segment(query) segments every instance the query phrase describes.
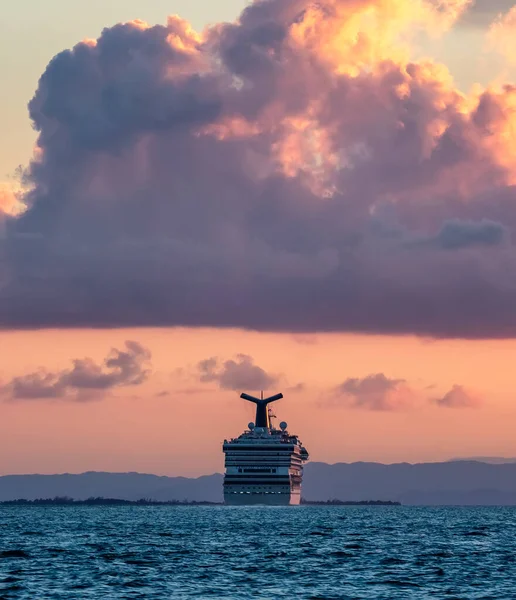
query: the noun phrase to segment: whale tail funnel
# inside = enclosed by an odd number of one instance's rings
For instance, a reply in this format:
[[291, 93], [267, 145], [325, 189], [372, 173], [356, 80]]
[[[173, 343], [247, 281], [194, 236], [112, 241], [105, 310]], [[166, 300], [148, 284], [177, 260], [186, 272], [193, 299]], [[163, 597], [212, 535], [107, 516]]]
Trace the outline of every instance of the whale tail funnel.
[[243, 392], [240, 397], [256, 404], [256, 412], [255, 427], [270, 428], [270, 423], [267, 405], [273, 402], [283, 398], [283, 394], [281, 393], [275, 395], [268, 398], [257, 398], [249, 395]]

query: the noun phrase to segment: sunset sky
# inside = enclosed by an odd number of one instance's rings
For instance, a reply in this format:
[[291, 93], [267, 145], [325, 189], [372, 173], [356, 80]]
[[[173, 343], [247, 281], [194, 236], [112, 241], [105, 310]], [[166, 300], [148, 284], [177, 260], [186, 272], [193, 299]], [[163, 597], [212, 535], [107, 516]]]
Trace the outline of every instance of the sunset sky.
[[240, 392], [282, 391], [286, 397], [274, 408], [307, 447], [314, 462], [419, 462], [473, 456], [515, 456], [516, 256], [516, 6], [515, 0], [261, 0], [250, 4], [237, 0], [91, 0], [81, 8], [67, 0], [20, 0], [2, 8], [0, 16], [0, 64], [5, 90], [0, 102], [0, 474], [77, 472], [100, 470], [195, 476], [223, 470], [222, 440], [240, 433], [253, 416], [253, 407], [239, 399]]

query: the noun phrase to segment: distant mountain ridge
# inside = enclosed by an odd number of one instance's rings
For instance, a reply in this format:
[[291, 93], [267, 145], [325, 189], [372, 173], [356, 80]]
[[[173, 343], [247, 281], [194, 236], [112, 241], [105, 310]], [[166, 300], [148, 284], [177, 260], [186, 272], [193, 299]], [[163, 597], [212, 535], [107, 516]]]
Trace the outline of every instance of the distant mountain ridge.
[[480, 462], [492, 464], [499, 464], [516, 463], [516, 458], [498, 457], [469, 457], [465, 458], [454, 458], [447, 462], [469, 462], [473, 461], [476, 462]]
[[[305, 468], [302, 497], [308, 501], [324, 502], [329, 500], [352, 501], [387, 501], [400, 502], [405, 505], [516, 505], [516, 462], [494, 463], [460, 459], [441, 463], [424, 463], [416, 464], [402, 463], [389, 465], [365, 462], [328, 464], [324, 463], [309, 463]], [[41, 475], [10, 475], [0, 477], [0, 501], [22, 499], [32, 500], [42, 498], [68, 497], [78, 500], [85, 500], [92, 497], [116, 498], [126, 500], [148, 499], [162, 501], [222, 502], [222, 474], [215, 474], [194, 478], [158, 476], [149, 474], [125, 473], [87, 472], [79, 474]]]
[[91, 497], [117, 498], [127, 500], [137, 500], [141, 499], [222, 502], [222, 475], [216, 474], [194, 478], [161, 476], [131, 472], [127, 473], [87, 472], [80, 474], [39, 475], [10, 475], [0, 477], [0, 501], [7, 500], [26, 499], [30, 500], [42, 498], [69, 497], [78, 500], [85, 500]]
[[377, 463], [341, 463], [330, 465], [323, 463], [310, 463], [306, 468], [303, 495], [306, 499], [322, 500], [328, 497], [347, 500], [374, 499], [398, 501], [405, 505], [516, 505], [516, 463], [492, 464], [476, 461], [466, 461], [460, 460], [441, 463], [425, 463], [415, 464], [403, 463], [388, 465]]

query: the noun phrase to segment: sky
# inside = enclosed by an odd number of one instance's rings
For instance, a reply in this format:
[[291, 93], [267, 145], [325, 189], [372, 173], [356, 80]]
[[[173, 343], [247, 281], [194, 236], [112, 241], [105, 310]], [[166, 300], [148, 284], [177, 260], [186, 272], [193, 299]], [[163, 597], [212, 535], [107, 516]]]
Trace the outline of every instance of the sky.
[[301, 438], [316, 462], [421, 462], [471, 456], [516, 456], [513, 358], [516, 347], [516, 208], [516, 45], [516, 10], [512, 1], [424, 0], [261, 0], [250, 4], [238, 1], [93, 0], [88, 3], [11, 1], [0, 11], [0, 66], [7, 93], [0, 100], [0, 474], [119, 471], [195, 476], [223, 470], [222, 440], [239, 434], [253, 417], [253, 407], [238, 398], [241, 392], [284, 392], [274, 410]]

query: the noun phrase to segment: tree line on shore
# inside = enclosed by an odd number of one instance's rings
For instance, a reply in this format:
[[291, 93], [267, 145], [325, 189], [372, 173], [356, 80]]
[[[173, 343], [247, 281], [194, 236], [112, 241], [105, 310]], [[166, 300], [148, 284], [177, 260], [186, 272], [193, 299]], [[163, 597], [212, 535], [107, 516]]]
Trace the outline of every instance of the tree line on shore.
[[[78, 500], [65, 496], [58, 496], [53, 498], [23, 499], [0, 501], [0, 505], [14, 506], [208, 506], [213, 506], [222, 505], [222, 503], [205, 501], [172, 500], [166, 501], [160, 501], [144, 498], [136, 500], [127, 500], [114, 498], [94, 497], [82, 500]], [[301, 505], [338, 506], [399, 506], [400, 502], [386, 501], [343, 501], [339, 500], [317, 501], [309, 501], [302, 499]]]

